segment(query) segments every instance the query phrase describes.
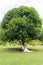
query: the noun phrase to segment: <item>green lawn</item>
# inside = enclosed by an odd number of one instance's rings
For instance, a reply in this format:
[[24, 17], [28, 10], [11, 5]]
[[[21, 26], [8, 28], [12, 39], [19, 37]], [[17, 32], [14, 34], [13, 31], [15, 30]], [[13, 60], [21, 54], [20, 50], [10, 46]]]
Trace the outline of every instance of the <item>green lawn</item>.
[[21, 52], [19, 48], [20, 48], [19, 45], [17, 50], [17, 47], [0, 47], [0, 65], [43, 65], [43, 46], [29, 46], [29, 49], [34, 50], [31, 54], [31, 52], [29, 53], [25, 53]]

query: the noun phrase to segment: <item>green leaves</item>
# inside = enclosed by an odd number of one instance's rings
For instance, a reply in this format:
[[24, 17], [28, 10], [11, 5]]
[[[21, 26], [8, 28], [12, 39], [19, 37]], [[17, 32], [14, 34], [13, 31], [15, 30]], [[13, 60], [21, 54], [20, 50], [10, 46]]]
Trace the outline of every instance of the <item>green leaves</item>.
[[15, 40], [21, 40], [23, 44], [25, 42], [27, 38], [37, 39], [38, 38], [38, 34], [40, 31], [42, 23], [38, 13], [33, 7], [21, 6], [17, 8], [15, 8], [7, 12], [4, 17], [2, 21], [2, 29], [3, 27], [6, 31], [6, 35], [7, 39], [13, 40], [17, 39]]

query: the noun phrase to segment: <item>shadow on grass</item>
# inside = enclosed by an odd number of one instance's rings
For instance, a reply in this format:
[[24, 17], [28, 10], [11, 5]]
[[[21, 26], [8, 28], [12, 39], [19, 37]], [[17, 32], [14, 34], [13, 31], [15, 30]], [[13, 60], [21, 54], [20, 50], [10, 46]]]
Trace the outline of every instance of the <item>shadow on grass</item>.
[[[13, 52], [22, 52], [22, 49], [20, 48], [3, 48], [4, 53], [5, 52], [10, 52], [8, 53]], [[35, 51], [37, 50], [27, 48], [31, 51]]]
[[22, 49], [20, 48], [4, 48], [3, 51], [8, 52], [22, 52]]
[[[21, 52], [22, 52], [22, 49], [20, 48], [4, 48], [3, 50], [4, 52], [13, 53], [18, 52], [16, 53]], [[27, 48], [31, 51], [37, 51], [39, 50], [31, 49]]]
[[39, 49], [31, 48], [27, 48], [30, 50], [36, 52], [43, 52], [43, 49]]
[[[20, 48], [3, 48], [3, 51], [6, 52], [22, 52], [22, 49]], [[27, 48], [31, 51], [38, 52], [39, 51], [43, 51], [43, 50], [35, 49], [31, 48]]]
[[39, 51], [35, 49], [30, 49], [28, 50], [35, 51]]

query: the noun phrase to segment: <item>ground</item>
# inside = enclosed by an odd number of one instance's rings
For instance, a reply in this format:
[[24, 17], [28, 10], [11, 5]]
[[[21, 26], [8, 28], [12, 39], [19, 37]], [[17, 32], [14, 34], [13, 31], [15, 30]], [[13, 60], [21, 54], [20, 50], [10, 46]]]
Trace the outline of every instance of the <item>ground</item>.
[[0, 65], [43, 65], [43, 46], [28, 46], [29, 49], [34, 51], [29, 53], [25, 53], [21, 51], [20, 50], [20, 46], [12, 46], [14, 47], [10, 46], [11, 47], [7, 46], [6, 47], [4, 46], [5, 47], [0, 46]]

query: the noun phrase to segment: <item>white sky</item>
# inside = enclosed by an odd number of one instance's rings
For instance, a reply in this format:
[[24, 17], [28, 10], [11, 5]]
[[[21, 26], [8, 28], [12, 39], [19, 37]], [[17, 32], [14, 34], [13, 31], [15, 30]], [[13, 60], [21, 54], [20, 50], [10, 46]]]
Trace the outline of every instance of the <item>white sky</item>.
[[5, 13], [9, 10], [15, 7], [22, 6], [23, 5], [27, 6], [31, 6], [35, 8], [38, 12], [41, 18], [42, 17], [43, 19], [43, 0], [0, 0], [0, 21], [2, 21], [2, 19]]

